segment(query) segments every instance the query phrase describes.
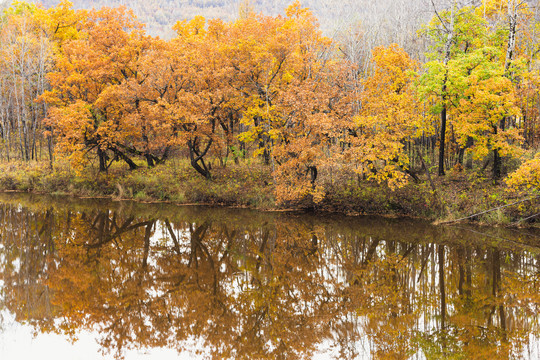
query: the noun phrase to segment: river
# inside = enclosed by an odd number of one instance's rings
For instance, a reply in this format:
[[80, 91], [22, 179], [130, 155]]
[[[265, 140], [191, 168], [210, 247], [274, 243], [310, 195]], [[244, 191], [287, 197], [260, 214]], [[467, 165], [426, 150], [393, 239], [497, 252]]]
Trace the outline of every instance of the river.
[[531, 230], [476, 227], [468, 225], [434, 226], [422, 220], [278, 212], [263, 212], [241, 209], [135, 203], [22, 194], [0, 194], [0, 359], [256, 359], [539, 359], [540, 232]]

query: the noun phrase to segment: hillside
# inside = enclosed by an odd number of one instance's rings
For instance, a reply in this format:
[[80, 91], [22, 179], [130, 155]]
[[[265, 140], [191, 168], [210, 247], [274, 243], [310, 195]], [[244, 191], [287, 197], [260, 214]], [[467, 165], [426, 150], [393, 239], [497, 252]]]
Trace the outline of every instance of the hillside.
[[[318, 18], [322, 28], [326, 34], [332, 36], [353, 24], [363, 23], [365, 31], [371, 37], [380, 38], [384, 36], [383, 42], [396, 42], [403, 45], [413, 34], [420, 23], [433, 15], [430, 11], [421, 11], [429, 5], [425, 0], [382, 0], [378, 1], [362, 0], [327, 1], [323, 0], [306, 0], [301, 3], [312, 10]], [[207, 18], [220, 18], [226, 20], [231, 20], [237, 17], [241, 1], [237, 0], [110, 0], [72, 0], [76, 8], [99, 8], [103, 6], [116, 6], [125, 5], [132, 8], [141, 21], [146, 24], [149, 33], [166, 37], [171, 35], [171, 27], [177, 20], [190, 19], [197, 15], [201, 15]], [[269, 15], [276, 15], [282, 12], [293, 0], [252, 0], [251, 5], [254, 10]], [[59, 0], [41, 0], [36, 2], [48, 7], [56, 5]]]

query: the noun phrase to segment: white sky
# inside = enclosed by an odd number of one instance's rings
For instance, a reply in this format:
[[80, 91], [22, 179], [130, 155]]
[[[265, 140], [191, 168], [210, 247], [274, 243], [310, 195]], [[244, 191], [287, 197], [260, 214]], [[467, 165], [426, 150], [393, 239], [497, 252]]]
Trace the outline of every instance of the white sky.
[[[31, 326], [26, 325], [22, 325], [16, 322], [12, 314], [4, 311], [0, 315], [0, 326], [0, 359], [35, 360], [35, 359], [50, 360], [102, 360], [114, 358], [110, 355], [102, 356], [99, 351], [99, 346], [95, 340], [97, 335], [90, 332], [82, 331], [77, 332], [78, 340], [73, 344], [64, 336], [56, 334], [40, 334], [34, 337], [34, 332]], [[153, 349], [149, 351], [126, 351], [125, 360], [183, 360], [194, 359], [188, 354], [178, 354], [175, 350], [169, 349]]]

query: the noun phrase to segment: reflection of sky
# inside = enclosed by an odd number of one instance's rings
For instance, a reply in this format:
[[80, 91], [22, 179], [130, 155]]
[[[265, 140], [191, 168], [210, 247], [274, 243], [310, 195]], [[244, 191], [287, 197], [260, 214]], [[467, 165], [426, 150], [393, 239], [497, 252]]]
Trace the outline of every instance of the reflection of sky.
[[[51, 360], [88, 360], [111, 359], [113, 355], [101, 355], [99, 346], [96, 342], [97, 334], [85, 331], [77, 332], [78, 340], [73, 344], [64, 336], [56, 334], [39, 334], [34, 337], [34, 332], [32, 327], [28, 325], [22, 325], [16, 322], [13, 314], [4, 311], [0, 313], [0, 359], [4, 360], [32, 360], [36, 359]], [[168, 360], [173, 359], [178, 360], [197, 359], [189, 354], [178, 354], [175, 350], [169, 349], [152, 349], [148, 351], [125, 350], [125, 360], [142, 360], [151, 359]]]
[[[72, 344], [65, 336], [54, 334], [35, 334], [32, 327], [28, 325], [22, 325], [16, 322], [13, 314], [3, 311], [0, 315], [0, 359], [32, 360], [36, 359], [51, 360], [91, 360], [112, 359], [112, 355], [101, 355], [99, 346], [95, 340], [99, 335], [86, 331], [78, 331], [77, 336], [78, 340]], [[200, 357], [186, 353], [178, 354], [174, 349], [153, 349], [149, 350], [125, 350], [125, 360], [146, 360], [150, 359], [169, 360], [177, 360], [200, 359]], [[319, 353], [314, 355], [313, 360], [338, 359], [339, 353], [329, 340], [322, 342], [318, 348]], [[365, 354], [359, 360], [369, 360], [369, 340], [365, 337], [355, 344]], [[418, 359], [416, 356], [410, 359]]]
[[[0, 360], [32, 360], [36, 359], [49, 360], [91, 360], [112, 359], [114, 355], [108, 354], [103, 355], [100, 351], [100, 346], [96, 340], [100, 337], [98, 333], [89, 331], [77, 331], [77, 341], [72, 343], [67, 336], [51, 333], [36, 333], [33, 326], [18, 323], [15, 319], [15, 315], [2, 308], [4, 280], [0, 280]], [[156, 348], [148, 350], [124, 350], [124, 360], [145, 360], [149, 359], [170, 360], [178, 360], [199, 359], [189, 353], [178, 354], [177, 350]], [[0, 251], [0, 268], [7, 265], [4, 253]], [[17, 273], [20, 269], [20, 259], [15, 259], [12, 263]], [[0, 243], [0, 250], [4, 249], [4, 245]], [[157, 241], [154, 236], [152, 242]]]

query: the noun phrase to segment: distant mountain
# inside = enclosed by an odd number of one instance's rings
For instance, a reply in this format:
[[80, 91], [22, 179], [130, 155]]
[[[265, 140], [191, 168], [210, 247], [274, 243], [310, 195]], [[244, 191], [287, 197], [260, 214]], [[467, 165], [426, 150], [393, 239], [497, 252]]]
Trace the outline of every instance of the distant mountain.
[[[137, 0], [71, 0], [74, 4], [74, 8], [82, 9], [100, 8], [104, 6], [115, 7], [123, 5], [132, 9], [142, 23], [147, 25], [147, 30], [150, 34], [168, 37], [172, 34], [171, 28], [177, 21], [185, 19], [190, 19], [197, 15], [201, 15], [207, 18], [221, 18], [225, 20], [232, 20], [237, 12], [236, 1], [229, 0]], [[42, 4], [46, 7], [54, 7], [59, 1], [57, 0], [38, 0], [33, 2]]]
[[[425, 0], [306, 0], [301, 3], [311, 9], [319, 19], [322, 28], [328, 36], [354, 23], [362, 23], [364, 30], [377, 37], [384, 35], [391, 42], [403, 43], [413, 34], [419, 23], [432, 15]], [[88, 0], [72, 0], [76, 8], [99, 8], [103, 6], [114, 7], [124, 5], [133, 9], [139, 20], [147, 25], [147, 29], [150, 34], [168, 37], [172, 34], [171, 26], [179, 20], [190, 19], [197, 15], [201, 15], [207, 18], [220, 18], [226, 20], [232, 20], [236, 18], [239, 12], [240, 0]], [[286, 7], [294, 1], [291, 0], [251, 0], [250, 4], [255, 11], [270, 15], [276, 15], [283, 12]], [[59, 0], [42, 0], [33, 2], [41, 3], [46, 7], [51, 7], [57, 4]]]

